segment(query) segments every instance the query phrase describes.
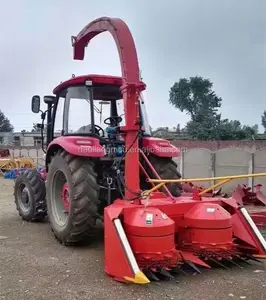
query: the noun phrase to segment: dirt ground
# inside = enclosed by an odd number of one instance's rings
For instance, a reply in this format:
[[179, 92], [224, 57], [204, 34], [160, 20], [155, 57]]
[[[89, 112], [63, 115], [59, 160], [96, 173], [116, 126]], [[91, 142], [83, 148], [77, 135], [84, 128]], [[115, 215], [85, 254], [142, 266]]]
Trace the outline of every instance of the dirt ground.
[[14, 181], [0, 179], [0, 299], [13, 300], [37, 300], [41, 299], [54, 300], [72, 300], [91, 299], [96, 300], [113, 299], [142, 300], [147, 299], [158, 300], [162, 299], [203, 300], [243, 299], [260, 300], [266, 300], [266, 264], [254, 263], [252, 267], [248, 266], [243, 269], [233, 268], [229, 271], [217, 269], [207, 270], [202, 274], [193, 276], [178, 275], [175, 280], [160, 282], [142, 286], [122, 284], [114, 281], [105, 275], [103, 269], [103, 243], [76, 248], [68, 248], [61, 245], [54, 239], [48, 223], [32, 224], [24, 222], [20, 219], [15, 209], [12, 194]]

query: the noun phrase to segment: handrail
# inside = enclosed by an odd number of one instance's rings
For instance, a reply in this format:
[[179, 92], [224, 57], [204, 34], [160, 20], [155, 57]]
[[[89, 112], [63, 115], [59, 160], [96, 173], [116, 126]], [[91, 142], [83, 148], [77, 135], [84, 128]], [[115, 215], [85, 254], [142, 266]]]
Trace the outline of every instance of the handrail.
[[214, 180], [239, 179], [247, 178], [252, 177], [261, 177], [266, 176], [266, 173], [257, 173], [255, 174], [249, 174], [235, 175], [223, 176], [215, 177], [197, 178], [193, 178], [169, 179], [152, 179], [148, 180], [151, 182], [158, 183], [172, 183], [191, 182], [195, 182], [210, 181]]

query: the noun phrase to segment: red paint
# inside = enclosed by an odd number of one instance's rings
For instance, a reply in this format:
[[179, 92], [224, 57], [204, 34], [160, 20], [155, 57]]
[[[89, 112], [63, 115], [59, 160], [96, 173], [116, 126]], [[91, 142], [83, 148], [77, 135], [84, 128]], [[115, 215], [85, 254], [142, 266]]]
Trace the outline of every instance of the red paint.
[[143, 148], [150, 153], [151, 153], [157, 156], [164, 157], [179, 157], [180, 155], [180, 150], [169, 142], [169, 141], [163, 139], [151, 137], [143, 137], [142, 144], [143, 144]]
[[[139, 166], [141, 170], [145, 176], [148, 181], [150, 178], [148, 174], [145, 169], [139, 161]], [[151, 183], [151, 184], [154, 188], [155, 184], [152, 182]]]
[[101, 157], [105, 156], [104, 149], [100, 144], [98, 139], [96, 138], [85, 136], [61, 136], [56, 138], [49, 144], [49, 145], [47, 149], [46, 160], [47, 161], [51, 155], [52, 155], [54, 150], [60, 148], [64, 149], [65, 151], [71, 154], [76, 156], [91, 157]]
[[[235, 189], [232, 194], [232, 196], [240, 206], [244, 205], [249, 211], [251, 217], [257, 226], [261, 229], [266, 229], [266, 197], [261, 191], [262, 184], [258, 184], [254, 186], [256, 192], [252, 192], [250, 187], [246, 185], [238, 185]], [[191, 197], [195, 200], [200, 200], [199, 192], [206, 188], [200, 186], [196, 186], [189, 182], [186, 182], [182, 184], [183, 191], [182, 195], [184, 196]], [[214, 197], [219, 196], [223, 197], [228, 198], [228, 195], [222, 193], [222, 187], [217, 191], [213, 190], [205, 194], [204, 193], [204, 197]]]
[[[227, 199], [216, 197], [199, 197], [200, 188], [194, 187], [192, 191], [193, 197], [180, 197], [171, 202], [171, 198], [159, 192], [150, 195], [148, 203], [140, 199], [129, 201], [119, 199], [104, 209], [105, 239], [105, 272], [117, 280], [125, 282], [125, 276], [135, 277], [128, 254], [124, 248], [114, 224], [114, 219], [119, 218], [129, 241], [135, 258], [141, 270], [148, 267], [154, 270], [162, 267], [171, 268], [178, 264], [182, 264], [187, 260], [203, 266], [209, 267], [206, 261], [212, 256], [221, 260], [223, 255], [230, 258], [235, 255], [258, 254], [266, 254], [264, 249], [259, 245], [257, 237], [239, 211], [236, 199]], [[146, 88], [140, 79], [138, 60], [134, 42], [127, 25], [121, 19], [100, 18], [87, 25], [77, 36], [72, 38], [72, 42], [74, 50], [74, 59], [83, 60], [85, 55], [85, 48], [92, 38], [103, 32], [109, 31], [115, 40], [120, 58], [122, 77], [122, 81], [117, 83], [120, 87], [124, 102], [126, 126], [121, 128], [125, 136], [125, 143], [126, 149], [132, 148], [126, 156], [125, 165], [125, 183], [128, 188], [126, 192], [125, 198], [136, 197], [135, 193], [139, 191], [139, 146], [137, 136], [139, 129], [139, 93]], [[159, 156], [175, 157], [180, 155], [180, 151], [166, 140], [144, 137], [142, 146]], [[77, 155], [76, 137], [68, 139], [64, 138], [54, 140], [48, 150], [58, 146], [68, 148], [67, 151]], [[84, 81], [84, 77], [77, 79], [72, 79], [72, 83]], [[153, 215], [152, 222], [147, 219], [147, 212]], [[87, 156], [97, 156], [92, 150]], [[103, 151], [98, 141], [97, 149]], [[92, 143], [94, 139], [88, 138]]]
[[140, 192], [139, 181], [139, 168], [138, 139], [136, 139], [138, 133], [139, 127], [138, 123], [140, 119], [139, 112], [139, 101], [138, 101], [140, 92], [145, 89], [145, 85], [140, 80], [140, 75], [137, 54], [134, 41], [130, 31], [126, 24], [121, 19], [102, 17], [104, 18], [97, 19], [87, 25], [76, 37], [72, 37], [72, 42], [74, 53], [74, 59], [79, 60], [83, 60], [85, 55], [85, 48], [92, 39], [99, 34], [106, 31], [110, 32], [114, 39], [119, 53], [122, 76], [122, 83], [121, 92], [123, 96], [124, 104], [126, 125], [121, 129], [126, 133], [125, 140], [126, 149], [132, 148], [134, 150], [127, 153], [125, 163], [125, 183], [128, 188], [125, 194], [127, 198], [135, 197], [135, 192]]
[[[122, 85], [122, 77], [112, 76], [92, 74], [91, 74], [89, 75], [85, 75], [74, 77], [70, 79], [59, 84], [53, 91], [54, 94], [58, 94], [65, 89], [70, 86], [76, 86], [83, 85], [84, 87], [86, 80], [91, 80], [95, 85], [99, 84], [104, 85], [116, 85], [117, 87], [121, 87]], [[102, 100], [104, 99], [100, 99], [98, 100]]]
[[212, 230], [217, 229], [230, 228], [232, 225], [231, 215], [224, 209], [219, 205], [215, 203], [198, 203], [184, 215], [184, 226], [187, 226], [191, 228], [212, 229]]
[[250, 214], [250, 215], [257, 227], [261, 229], [266, 229], [266, 197], [261, 191], [262, 184], [258, 184], [254, 186], [256, 192], [252, 192], [251, 188], [246, 185], [238, 185], [234, 191], [232, 195], [236, 200], [238, 204], [243, 205], [244, 205]]
[[[157, 266], [174, 267], [178, 258], [178, 253], [175, 247], [175, 222], [166, 216], [157, 208], [141, 208], [137, 207], [134, 209], [124, 211], [124, 228], [132, 249], [136, 256], [138, 263], [141, 268], [148, 268], [152, 261]], [[154, 218], [151, 220], [147, 219], [150, 214]]]
[[[122, 77], [113, 76], [109, 75], [104, 75], [90, 74], [88, 75], [84, 75], [71, 78], [68, 80], [63, 82], [56, 87], [53, 91], [54, 94], [58, 95], [64, 90], [70, 86], [84, 86], [86, 81], [88, 80], [92, 81], [93, 86], [99, 88], [94, 89], [93, 96], [94, 100], [101, 100], [105, 101], [112, 100], [118, 100], [123, 98], [120, 88], [123, 86], [123, 81]], [[142, 82], [139, 83], [144, 87], [146, 85]], [[101, 86], [101, 88], [98, 87]]]
[[179, 231], [179, 246], [182, 248], [198, 250], [211, 251], [220, 251], [231, 250], [233, 247], [233, 243], [232, 220], [231, 215], [224, 209], [220, 205], [212, 203], [198, 203], [184, 215], [184, 221], [182, 226]]
[[42, 169], [39, 173], [42, 179], [45, 181], [46, 179], [47, 174], [46, 169]]
[[252, 204], [262, 206], [266, 206], [266, 197], [261, 191], [262, 184], [258, 184], [254, 186], [255, 190], [255, 192], [252, 192], [252, 189], [246, 185], [242, 185], [243, 195], [243, 196], [242, 200], [244, 205], [248, 204]]
[[[104, 225], [105, 223], [104, 237], [105, 251], [104, 256], [105, 272], [110, 276], [119, 281], [123, 282], [125, 281], [124, 277], [127, 276], [131, 278], [135, 276], [131, 267], [124, 249], [122, 245], [119, 237], [113, 222], [117, 215], [119, 215], [122, 211], [122, 207], [117, 208], [113, 205], [105, 208], [104, 213]], [[119, 257], [119, 263], [117, 260]]]
[[[160, 179], [161, 179], [160, 177], [151, 163], [143, 151], [141, 150], [140, 152], [142, 156], [146, 162], [146, 163], [149, 167], [155, 177], [155, 178]], [[173, 198], [173, 197], [169, 190], [166, 186], [165, 184], [164, 187], [163, 187], [167, 194], [172, 200]]]
[[266, 211], [262, 212], [257, 211], [257, 212], [252, 213], [251, 211], [250, 215], [251, 217], [254, 222], [260, 231], [261, 230], [266, 230]]
[[[149, 203], [146, 208], [142, 205], [137, 205], [127, 201], [117, 200], [111, 205], [105, 208], [105, 214], [120, 218], [138, 264], [141, 270], [146, 268], [150, 265], [153, 270], [159, 268], [164, 264], [165, 269], [173, 267], [173, 259], [176, 258], [176, 264], [181, 265], [187, 260], [191, 261], [198, 265], [209, 267], [208, 262], [210, 255], [218, 260], [226, 257], [230, 259], [235, 255], [252, 255], [254, 254], [265, 255], [266, 253], [259, 243], [257, 238], [247, 223], [240, 214], [235, 199], [231, 199], [203, 197], [201, 201], [196, 201], [189, 197], [181, 197], [174, 203], [167, 197], [161, 193], [154, 193], [150, 198]], [[116, 250], [113, 257], [119, 257], [124, 264], [126, 260], [126, 253], [120, 250], [120, 245], [113, 227], [112, 223], [108, 222], [105, 226], [106, 233], [105, 238], [105, 245], [108, 249], [108, 260], [105, 261], [106, 268], [111, 276], [118, 278], [122, 276], [122, 272], [118, 264], [110, 258], [111, 249]], [[145, 224], [145, 212], [153, 213], [154, 217], [154, 221], [152, 225]], [[172, 248], [173, 242], [173, 228], [174, 226], [175, 239], [174, 237], [175, 248]], [[169, 219], [163, 220], [161, 213], [166, 214]], [[207, 208], [215, 208], [215, 212], [207, 212]], [[112, 235], [108, 233], [112, 230]]]
[[10, 152], [9, 149], [0, 149], [0, 159], [2, 157], [6, 157], [10, 156]]
[[68, 184], [64, 184], [62, 191], [62, 193], [61, 197], [63, 205], [67, 213], [68, 212], [69, 212], [70, 203], [69, 200], [69, 193]]

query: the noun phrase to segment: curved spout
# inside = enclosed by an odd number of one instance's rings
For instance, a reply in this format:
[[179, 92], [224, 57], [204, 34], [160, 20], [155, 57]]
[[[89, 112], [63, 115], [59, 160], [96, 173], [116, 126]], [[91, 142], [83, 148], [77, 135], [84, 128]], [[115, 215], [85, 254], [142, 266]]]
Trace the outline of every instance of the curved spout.
[[133, 149], [133, 151], [128, 151], [125, 160], [125, 186], [127, 187], [125, 195], [126, 198], [136, 197], [136, 193], [140, 192], [139, 181], [139, 151], [137, 151], [139, 142], [137, 136], [140, 129], [140, 121], [139, 96], [141, 91], [145, 89], [145, 85], [140, 80], [140, 74], [138, 60], [134, 41], [128, 26], [121, 19], [115, 18], [103, 17], [95, 20], [82, 29], [78, 35], [72, 38], [72, 44], [74, 51], [74, 60], [83, 60], [85, 55], [85, 48], [92, 39], [99, 34], [106, 31], [110, 32], [114, 39], [119, 53], [121, 68], [123, 83], [121, 90], [123, 95], [125, 115], [126, 125], [121, 129], [126, 133], [125, 140], [126, 150]]

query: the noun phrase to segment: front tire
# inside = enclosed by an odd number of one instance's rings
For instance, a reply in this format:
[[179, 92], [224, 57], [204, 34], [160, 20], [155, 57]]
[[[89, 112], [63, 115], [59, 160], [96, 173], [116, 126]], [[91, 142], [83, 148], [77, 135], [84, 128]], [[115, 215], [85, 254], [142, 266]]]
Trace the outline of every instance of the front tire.
[[21, 218], [26, 221], [33, 222], [41, 221], [45, 219], [46, 215], [45, 195], [46, 195], [45, 187], [45, 183], [36, 169], [33, 170], [27, 170], [20, 174], [18, 176], [15, 181], [14, 192], [15, 204]]
[[[99, 188], [94, 170], [94, 165], [91, 159], [74, 156], [64, 151], [59, 151], [52, 159], [49, 169], [47, 179], [47, 203], [48, 215], [52, 230], [56, 238], [62, 243], [66, 245], [76, 243], [86, 239], [95, 237], [97, 230], [96, 224], [98, 216], [98, 212], [99, 200], [98, 201]], [[62, 192], [67, 183], [68, 187], [69, 204], [66, 208], [62, 199]]]

